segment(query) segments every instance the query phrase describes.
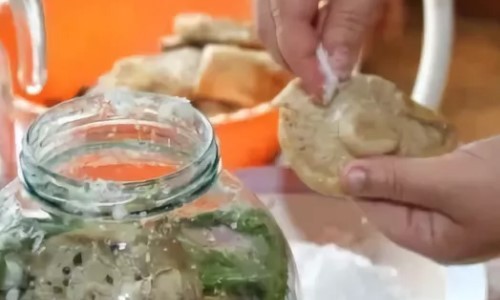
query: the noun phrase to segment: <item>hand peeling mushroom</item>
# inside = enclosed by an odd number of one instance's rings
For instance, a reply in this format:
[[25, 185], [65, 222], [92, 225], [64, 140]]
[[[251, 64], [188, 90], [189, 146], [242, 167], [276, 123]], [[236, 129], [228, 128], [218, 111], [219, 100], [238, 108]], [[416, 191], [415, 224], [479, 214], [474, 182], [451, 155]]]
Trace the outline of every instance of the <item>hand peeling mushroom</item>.
[[279, 139], [284, 157], [302, 181], [312, 189], [327, 196], [343, 196], [339, 181], [340, 172], [347, 163], [358, 158], [382, 155], [393, 155], [411, 157], [422, 157], [440, 155], [453, 150], [457, 144], [456, 136], [453, 128], [442, 116], [414, 102], [389, 81], [377, 76], [360, 74], [355, 76], [349, 81], [340, 85], [332, 101], [324, 106], [315, 105], [311, 99], [300, 87], [298, 78], [291, 82], [272, 102], [280, 108]]

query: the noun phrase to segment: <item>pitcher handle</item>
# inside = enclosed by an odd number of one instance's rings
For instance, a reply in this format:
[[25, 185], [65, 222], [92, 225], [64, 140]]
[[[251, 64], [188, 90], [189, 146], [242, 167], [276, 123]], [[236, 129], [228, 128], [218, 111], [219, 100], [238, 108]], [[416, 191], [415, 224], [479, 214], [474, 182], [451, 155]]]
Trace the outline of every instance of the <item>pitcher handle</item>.
[[0, 110], [4, 112], [8, 112], [10, 113], [12, 109], [12, 105], [14, 97], [13, 95], [10, 69], [10, 65], [7, 54], [1, 43], [0, 44]]
[[46, 53], [44, 15], [43, 8], [41, 0], [10, 0], [11, 9], [14, 17], [14, 21], [17, 33], [17, 41], [19, 65], [17, 76], [20, 85], [27, 94], [34, 95], [40, 93], [44, 86], [47, 78], [46, 63]]
[[14, 123], [11, 117], [12, 107], [14, 98], [11, 83], [9, 62], [6, 52], [0, 42], [0, 188], [15, 177], [17, 169], [15, 155], [16, 153], [14, 131]]
[[433, 110], [439, 110], [444, 92], [447, 82], [453, 47], [454, 33], [454, 0], [424, 0], [424, 28], [422, 49], [420, 63], [414, 88], [413, 89], [412, 98], [421, 104]]

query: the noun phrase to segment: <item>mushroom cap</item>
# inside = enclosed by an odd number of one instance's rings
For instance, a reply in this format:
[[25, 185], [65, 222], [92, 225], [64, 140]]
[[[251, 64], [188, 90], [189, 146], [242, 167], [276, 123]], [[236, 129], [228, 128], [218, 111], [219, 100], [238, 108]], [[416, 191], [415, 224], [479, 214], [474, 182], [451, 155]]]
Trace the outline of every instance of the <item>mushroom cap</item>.
[[284, 157], [302, 181], [312, 189], [327, 196], [345, 196], [340, 185], [340, 175], [343, 169], [350, 161], [360, 158], [384, 155], [392, 155], [410, 157], [423, 157], [440, 155], [452, 151], [458, 145], [454, 129], [441, 115], [414, 102], [396, 87], [394, 83], [377, 76], [359, 74], [340, 86], [332, 101], [324, 106], [316, 105], [308, 94], [302, 90], [298, 79], [291, 82], [272, 102], [280, 108], [279, 127], [279, 139]]

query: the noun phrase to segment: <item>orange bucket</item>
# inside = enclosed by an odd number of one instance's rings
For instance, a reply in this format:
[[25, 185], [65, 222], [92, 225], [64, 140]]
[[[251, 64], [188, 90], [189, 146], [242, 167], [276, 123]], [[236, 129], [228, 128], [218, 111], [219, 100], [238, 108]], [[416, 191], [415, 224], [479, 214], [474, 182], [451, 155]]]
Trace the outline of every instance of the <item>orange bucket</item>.
[[[29, 100], [44, 105], [50, 105], [73, 97], [83, 87], [93, 85], [99, 76], [109, 70], [117, 59], [130, 55], [160, 52], [160, 37], [171, 32], [172, 18], [179, 13], [188, 12], [203, 12], [218, 17], [229, 17], [241, 20], [249, 20], [251, 16], [251, 0], [191, 0], [175, 1], [153, 0], [43, 0], [46, 20], [48, 81], [43, 92], [35, 97], [23, 95], [16, 83], [15, 91]], [[276, 135], [277, 127], [277, 116], [275, 111], [268, 108], [248, 111], [242, 114], [238, 112], [236, 118], [230, 117], [213, 122], [220, 142], [223, 161], [226, 168], [233, 169], [266, 164], [273, 160], [279, 149]], [[5, 46], [11, 59], [12, 70], [17, 69], [17, 60], [14, 28], [10, 11], [0, 8], [0, 40]]]
[[[152, 53], [160, 51], [160, 37], [171, 31], [172, 18], [180, 12], [204, 12], [217, 16], [225, 16], [237, 19], [251, 19], [250, 0], [216, 0], [212, 1], [200, 0], [167, 1], [159, 0], [43, 0], [46, 21], [48, 81], [44, 90], [39, 96], [26, 98], [41, 104], [51, 104], [60, 99], [67, 99], [73, 97], [81, 87], [93, 85], [97, 77], [109, 69], [118, 58], [138, 54]], [[5, 46], [10, 57], [13, 71], [17, 65], [15, 34], [10, 11], [0, 7], [0, 40]], [[17, 87], [16, 92], [21, 93]]]

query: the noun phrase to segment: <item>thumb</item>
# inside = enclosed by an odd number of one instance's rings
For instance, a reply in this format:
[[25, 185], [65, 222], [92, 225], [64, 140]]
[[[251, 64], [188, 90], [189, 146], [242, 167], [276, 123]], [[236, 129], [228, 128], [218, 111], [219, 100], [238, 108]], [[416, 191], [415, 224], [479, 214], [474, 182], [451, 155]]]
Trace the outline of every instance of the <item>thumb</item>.
[[356, 202], [368, 219], [391, 240], [404, 247], [435, 259], [444, 260], [451, 255], [450, 245], [443, 237], [457, 228], [454, 217], [455, 213], [449, 208], [454, 206], [453, 201], [457, 182], [463, 181], [461, 177], [465, 172], [458, 170], [457, 156], [453, 154], [448, 154], [444, 156], [429, 158], [408, 158], [386, 157], [355, 161], [345, 168], [341, 180], [343, 188], [350, 194], [357, 198]]
[[354, 67], [360, 56], [361, 49], [368, 34], [373, 28], [382, 8], [383, 0], [335, 0], [330, 3], [328, 9], [328, 15], [323, 27], [322, 40], [323, 44], [329, 55], [330, 64], [340, 79], [345, 80], [349, 78]]
[[453, 161], [453, 155], [444, 155], [446, 156], [427, 158], [410, 158], [384, 157], [355, 161], [348, 165], [343, 171], [341, 182], [343, 189], [351, 195], [360, 198], [383, 199], [399, 202], [400, 205], [416, 206], [431, 209], [440, 210], [445, 203], [446, 195], [450, 192], [449, 179], [450, 175], [456, 174], [456, 165]]

